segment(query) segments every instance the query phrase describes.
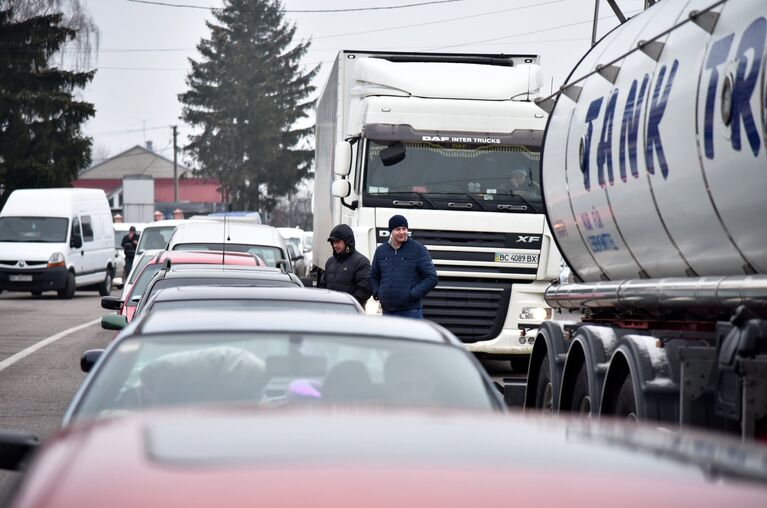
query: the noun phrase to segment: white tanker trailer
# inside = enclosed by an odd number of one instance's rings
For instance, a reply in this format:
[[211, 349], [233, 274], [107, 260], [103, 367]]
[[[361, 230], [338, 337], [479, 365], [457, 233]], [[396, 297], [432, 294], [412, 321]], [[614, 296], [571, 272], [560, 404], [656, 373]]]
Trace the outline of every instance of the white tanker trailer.
[[[764, 436], [767, 428], [767, 0], [663, 0], [610, 32], [581, 59], [559, 92], [538, 102], [550, 113], [542, 153], [542, 184], [548, 220], [557, 242], [572, 271], [572, 282], [549, 287], [545, 299], [556, 312], [538, 331], [531, 357], [525, 407], [672, 422]], [[570, 324], [556, 321], [558, 312], [579, 313], [581, 322]]]

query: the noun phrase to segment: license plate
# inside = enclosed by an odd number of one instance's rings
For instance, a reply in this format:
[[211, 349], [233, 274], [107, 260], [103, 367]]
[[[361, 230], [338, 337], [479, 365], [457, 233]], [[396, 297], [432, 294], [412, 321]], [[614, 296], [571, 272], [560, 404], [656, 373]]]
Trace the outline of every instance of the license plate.
[[516, 263], [533, 264], [537, 264], [539, 260], [539, 254], [525, 254], [509, 253], [495, 252], [495, 263]]
[[34, 279], [32, 275], [10, 275], [8, 279], [12, 282], [30, 282]]

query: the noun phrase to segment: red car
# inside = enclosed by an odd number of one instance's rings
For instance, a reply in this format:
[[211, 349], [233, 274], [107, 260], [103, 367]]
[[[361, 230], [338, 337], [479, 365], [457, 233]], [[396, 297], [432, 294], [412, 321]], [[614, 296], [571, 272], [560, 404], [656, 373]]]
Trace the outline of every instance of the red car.
[[261, 258], [246, 253], [205, 251], [161, 251], [143, 268], [124, 300], [110, 296], [102, 298], [101, 304], [103, 308], [111, 310], [118, 310], [118, 314], [125, 317], [127, 322], [131, 321], [143, 292], [155, 274], [169, 262], [173, 265], [186, 264], [234, 265], [245, 266], [267, 266]]
[[258, 410], [213, 408], [141, 414], [103, 419], [63, 431], [39, 452], [10, 506], [17, 508], [72, 508], [106, 506], [113, 508], [219, 507], [428, 507], [451, 508], [484, 507], [587, 507], [592, 508], [767, 507], [767, 451], [756, 443], [745, 444], [708, 435], [666, 432], [620, 422], [570, 421], [503, 415], [435, 411], [388, 413], [349, 411]]

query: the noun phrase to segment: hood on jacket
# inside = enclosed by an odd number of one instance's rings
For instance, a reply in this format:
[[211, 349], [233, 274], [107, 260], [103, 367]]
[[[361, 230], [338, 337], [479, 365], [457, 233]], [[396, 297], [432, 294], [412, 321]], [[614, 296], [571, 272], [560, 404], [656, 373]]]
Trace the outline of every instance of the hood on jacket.
[[[334, 227], [328, 237], [328, 243], [333, 239], [343, 240], [347, 246], [347, 252], [340, 255], [342, 256], [349, 255], [355, 251], [355, 239], [351, 227], [345, 224], [341, 224]], [[333, 252], [333, 256], [340, 256], [334, 252]]]

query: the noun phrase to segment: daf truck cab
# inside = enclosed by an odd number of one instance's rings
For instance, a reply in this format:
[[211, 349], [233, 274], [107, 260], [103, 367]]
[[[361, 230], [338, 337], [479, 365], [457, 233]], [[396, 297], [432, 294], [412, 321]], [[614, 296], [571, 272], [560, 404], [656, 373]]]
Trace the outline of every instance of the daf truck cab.
[[[477, 55], [341, 51], [317, 104], [314, 216], [314, 265], [318, 274], [331, 253], [326, 237], [335, 224], [344, 223], [353, 227], [358, 251], [372, 259], [376, 246], [388, 240], [387, 220], [396, 213], [407, 217], [412, 238], [426, 246], [438, 272], [440, 283], [424, 300], [424, 317], [451, 329], [474, 353], [509, 356], [529, 354], [534, 334], [527, 333], [551, 314], [542, 297], [550, 281], [557, 278], [561, 260], [544, 217], [540, 183], [540, 148], [546, 117], [532, 101], [541, 89], [537, 55]], [[371, 299], [367, 310], [375, 310], [379, 305]]]

